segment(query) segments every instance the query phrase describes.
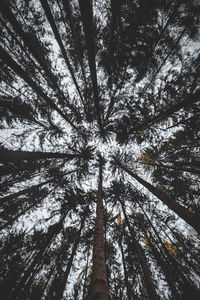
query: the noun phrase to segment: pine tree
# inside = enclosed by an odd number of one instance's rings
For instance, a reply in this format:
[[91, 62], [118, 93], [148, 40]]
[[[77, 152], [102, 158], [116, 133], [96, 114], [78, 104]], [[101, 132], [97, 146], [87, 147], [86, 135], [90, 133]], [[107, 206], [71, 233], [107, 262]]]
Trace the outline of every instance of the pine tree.
[[200, 262], [199, 258], [200, 210], [198, 199], [200, 192], [198, 176], [200, 172], [199, 149], [200, 100], [199, 85], [200, 58], [198, 48], [199, 4], [196, 0], [171, 1], [149, 0], [134, 1], [126, 0], [97, 1], [41, 0], [11, 1], [1, 0], [0, 9], [0, 122], [0, 191], [0, 288], [2, 299], [18, 300], [55, 299], [83, 299], [147, 300], [158, 299], [177, 300], [200, 299]]

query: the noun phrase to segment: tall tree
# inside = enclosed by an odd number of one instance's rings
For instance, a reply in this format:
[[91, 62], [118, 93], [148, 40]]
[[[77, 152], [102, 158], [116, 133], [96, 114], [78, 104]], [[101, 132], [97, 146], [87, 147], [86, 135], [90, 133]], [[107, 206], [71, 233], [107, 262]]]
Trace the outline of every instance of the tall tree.
[[194, 214], [184, 206], [180, 204], [174, 199], [169, 196], [169, 195], [155, 187], [134, 173], [125, 166], [118, 162], [119, 166], [131, 176], [135, 179], [141, 184], [145, 187], [154, 195], [176, 213], [199, 233], [200, 233], [200, 218], [198, 215]]
[[108, 289], [106, 272], [106, 268], [104, 248], [104, 241], [103, 234], [104, 236], [103, 223], [104, 219], [103, 212], [103, 202], [102, 177], [103, 159], [104, 158], [100, 157], [99, 166], [99, 176], [98, 191], [97, 198], [96, 217], [96, 221], [95, 226], [94, 233], [93, 260], [93, 269], [91, 287], [91, 299], [109, 299], [108, 296]]

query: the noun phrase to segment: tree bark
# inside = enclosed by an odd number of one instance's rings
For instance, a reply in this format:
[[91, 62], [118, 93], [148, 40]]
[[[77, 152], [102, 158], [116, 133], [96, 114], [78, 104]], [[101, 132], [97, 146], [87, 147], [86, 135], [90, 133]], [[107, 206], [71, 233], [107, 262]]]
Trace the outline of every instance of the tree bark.
[[97, 200], [96, 219], [96, 223], [94, 233], [93, 259], [93, 269], [91, 287], [91, 299], [94, 300], [107, 300], [109, 299], [108, 292], [108, 288], [106, 272], [106, 268], [104, 248], [103, 227], [103, 223], [104, 217], [103, 213], [102, 190], [102, 166], [100, 166], [99, 175], [99, 180]]
[[191, 226], [199, 233], [200, 233], [200, 216], [196, 215], [188, 210], [188, 209], [180, 204], [174, 199], [164, 192], [159, 190], [155, 187], [135, 174], [127, 168], [120, 163], [119, 164], [124, 171], [125, 171], [136, 180], [145, 187], [153, 194], [159, 199], [172, 210], [180, 217], [184, 220]]

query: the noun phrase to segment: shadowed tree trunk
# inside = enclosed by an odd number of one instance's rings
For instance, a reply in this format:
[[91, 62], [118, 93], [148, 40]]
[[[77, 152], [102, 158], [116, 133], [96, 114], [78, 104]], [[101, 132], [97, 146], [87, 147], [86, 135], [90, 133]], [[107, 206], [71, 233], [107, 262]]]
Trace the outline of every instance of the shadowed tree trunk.
[[58, 295], [57, 296], [57, 300], [61, 300], [63, 299], [63, 295], [65, 290], [68, 278], [72, 265], [74, 257], [76, 253], [80, 240], [81, 233], [84, 226], [86, 215], [87, 214], [84, 214], [79, 231], [78, 232], [75, 241], [73, 245], [71, 254], [68, 261], [63, 278], [59, 291]]
[[[86, 78], [86, 74], [83, 63], [83, 51], [81, 41], [81, 34], [80, 25], [78, 29], [77, 30], [76, 24], [75, 26], [76, 22], [74, 19], [73, 10], [71, 6], [72, 2], [71, 4], [69, 0], [61, 0], [65, 13], [66, 17], [64, 18], [68, 19], [65, 21], [70, 24], [68, 24], [71, 30], [72, 38], [74, 41], [76, 54], [78, 58], [79, 63], [81, 68], [82, 75], [86, 90], [88, 91], [88, 83]], [[84, 96], [84, 99], [81, 99], [86, 116], [88, 112], [87, 111], [86, 103], [85, 102], [86, 98]], [[67, 27], [66, 30], [67, 32]]]
[[132, 299], [131, 296], [133, 296], [130, 290], [130, 286], [129, 284], [127, 271], [126, 267], [126, 263], [124, 253], [122, 241], [120, 241], [119, 243], [120, 251], [121, 249], [122, 261], [123, 265], [124, 273], [125, 284], [127, 292], [127, 300], [131, 300]]
[[38, 204], [40, 204], [44, 198], [45, 198], [55, 190], [59, 185], [57, 185], [47, 193], [38, 199], [36, 199], [35, 198], [34, 203], [31, 204], [27, 207], [19, 212], [18, 214], [11, 218], [7, 222], [0, 226], [0, 231], [9, 226], [13, 225], [13, 224], [19, 217], [24, 215], [27, 212], [33, 208], [36, 208]]
[[[43, 259], [43, 256], [46, 251], [50, 246], [52, 241], [59, 233], [62, 229], [63, 227], [63, 223], [68, 212], [69, 211], [65, 212], [64, 212], [59, 221], [53, 225], [48, 228], [48, 231], [45, 238], [43, 243], [39, 251], [34, 256], [32, 261], [26, 270], [25, 270], [23, 275], [17, 283], [14, 289], [11, 291], [10, 296], [8, 299], [12, 300], [16, 299], [20, 299], [17, 297], [19, 293], [21, 297], [21, 299], [25, 299], [25, 293], [27, 293], [27, 289], [35, 272], [37, 272], [37, 267], [42, 259]], [[24, 285], [24, 282], [26, 282], [26, 285]]]
[[153, 194], [165, 204], [179, 216], [195, 229], [199, 234], [200, 232], [200, 216], [197, 215], [189, 211], [187, 208], [180, 204], [174, 199], [164, 192], [158, 189], [152, 185], [135, 174], [127, 168], [120, 163], [119, 162], [119, 166], [131, 176], [135, 179], [141, 184], [145, 187]]
[[54, 152], [56, 153], [50, 152], [39, 152], [21, 151], [6, 150], [2, 149], [4, 150], [0, 150], [0, 161], [3, 162], [21, 161], [24, 160], [37, 160], [41, 159], [60, 158], [66, 158], [67, 160], [71, 160], [75, 158], [82, 157], [80, 154], [72, 154], [62, 153]]
[[131, 235], [133, 246], [137, 254], [142, 270], [143, 270], [144, 278], [145, 285], [147, 289], [148, 295], [150, 300], [158, 300], [159, 298], [156, 291], [154, 284], [151, 277], [151, 273], [146, 261], [145, 254], [142, 248], [136, 238], [136, 236], [135, 232], [133, 228], [130, 224], [127, 216], [126, 213], [123, 202], [120, 200], [119, 200], [121, 204], [123, 212], [126, 222], [127, 225]]
[[153, 118], [141, 124], [136, 127], [136, 130], [144, 130], [161, 121], [169, 117], [174, 113], [178, 111], [183, 108], [185, 108], [199, 101], [200, 101], [200, 90], [198, 90], [193, 94], [188, 94], [183, 100], [167, 109], [163, 111], [159, 114]]
[[22, 25], [18, 21], [12, 11], [8, 3], [2, 0], [1, 6], [0, 9], [2, 13], [10, 23], [15, 31], [22, 39], [25, 44], [28, 48], [30, 52], [37, 61], [41, 67], [42, 67], [51, 83], [52, 86], [60, 92], [62, 92], [61, 91], [57, 83], [57, 77], [53, 74], [51, 70], [51, 66], [49, 66], [49, 62], [41, 52], [39, 48], [39, 47], [43, 45], [39, 43], [41, 43], [37, 38], [37, 36], [32, 33], [28, 33], [24, 31]]
[[47, 0], [40, 0], [41, 4], [43, 8], [49, 23], [51, 27], [54, 34], [56, 40], [59, 46], [66, 64], [69, 70], [74, 83], [80, 97], [83, 104], [83, 99], [79, 88], [73, 71], [72, 67], [68, 58], [67, 53], [64, 46], [59, 33], [56, 25], [54, 21], [53, 16]]
[[89, 66], [91, 75], [91, 77], [93, 88], [95, 103], [96, 112], [100, 129], [102, 126], [101, 114], [100, 110], [99, 99], [97, 81], [96, 67], [95, 58], [95, 53], [94, 36], [93, 15], [93, 13], [92, 0], [84, 0], [86, 1], [79, 0], [79, 5], [82, 19], [84, 34], [85, 34], [86, 44], [88, 55]]
[[32, 78], [27, 75], [27, 74], [15, 60], [8, 54], [4, 48], [0, 45], [0, 56], [3, 62], [7, 65], [21, 78], [32, 88], [34, 92], [44, 100], [50, 108], [54, 110], [68, 123], [77, 131], [79, 132], [79, 129], [73, 124], [56, 104], [46, 95], [42, 89], [36, 82], [32, 80]]
[[94, 300], [107, 300], [109, 299], [108, 292], [108, 288], [106, 272], [106, 268], [104, 248], [103, 227], [103, 223], [104, 217], [103, 213], [102, 190], [102, 166], [100, 162], [99, 173], [99, 180], [97, 200], [96, 217], [96, 223], [94, 233], [93, 259], [93, 269], [91, 287], [91, 299]]
[[[196, 169], [198, 168], [198, 161], [195, 168], [190, 165], [190, 167], [188, 167], [188, 163], [186, 163], [186, 167], [184, 167], [185, 163], [186, 162], [177, 162], [167, 161], [167, 163], [171, 163], [172, 164], [174, 163], [174, 165], [167, 165], [162, 163], [159, 163], [159, 161], [147, 162], [142, 162], [138, 160], [134, 161], [131, 162], [135, 163], [138, 163], [143, 165], [150, 166], [167, 170], [171, 170], [184, 172], [188, 172], [194, 174], [200, 174], [200, 170]], [[195, 165], [195, 163], [192, 164]], [[159, 160], [161, 161], [163, 160]]]
[[[158, 250], [154, 241], [153, 244], [150, 239], [149, 241], [149, 245], [150, 249], [156, 260], [158, 265], [162, 270], [162, 271], [164, 274], [167, 282], [173, 294], [176, 298], [178, 300], [182, 299], [182, 295], [177, 290], [177, 284], [176, 284], [178, 280], [177, 276], [177, 272], [178, 270], [175, 272], [171, 267], [168, 260], [165, 256], [161, 249]], [[152, 237], [151, 238], [152, 240]], [[180, 281], [179, 282], [180, 284]]]
[[39, 184], [35, 185], [25, 189], [12, 194], [4, 197], [0, 198], [0, 205], [17, 197], [25, 194], [31, 192], [36, 191], [36, 190], [44, 185], [49, 184], [47, 183], [53, 182], [54, 179], [49, 179], [51, 180], [48, 180]]
[[151, 79], [149, 84], [143, 89], [144, 94], [146, 91], [151, 85], [156, 78], [159, 73], [169, 57], [171, 56], [174, 51], [176, 46], [179, 44], [187, 29], [187, 26], [185, 26], [178, 36], [172, 48], [169, 52], [165, 57], [161, 64], [158, 68], [154, 73]]
[[[179, 262], [179, 261], [175, 259], [173, 255], [169, 253], [169, 252], [164, 245], [164, 243], [161, 244], [162, 248], [163, 249], [159, 249], [160, 253], [161, 251], [164, 257], [164, 260], [162, 260], [159, 254], [155, 258], [159, 260], [167, 279], [169, 285], [174, 295], [176, 295], [176, 294], [175, 290], [174, 292], [172, 287], [173, 285], [176, 290], [177, 286], [177, 285], [173, 283], [178, 283], [180, 287], [179, 290], [184, 294], [178, 297], [177, 295], [177, 299], [188, 299], [190, 298], [195, 299], [199, 299], [199, 292], [197, 288], [196, 288], [191, 280], [188, 276], [187, 272]], [[156, 246], [155, 246], [157, 242], [152, 236], [151, 232], [149, 231], [148, 231], [150, 235], [151, 239], [149, 241], [148, 239], [149, 245], [149, 246], [152, 250], [156, 251]], [[194, 266], [190, 266], [191, 268], [192, 269], [196, 272], [195, 268], [192, 267]], [[154, 254], [156, 255], [155, 251]]]

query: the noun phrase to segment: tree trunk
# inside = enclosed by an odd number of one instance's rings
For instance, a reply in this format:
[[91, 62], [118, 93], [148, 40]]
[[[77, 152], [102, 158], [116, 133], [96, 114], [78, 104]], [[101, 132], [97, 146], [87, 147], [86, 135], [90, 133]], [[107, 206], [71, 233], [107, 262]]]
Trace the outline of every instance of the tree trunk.
[[145, 258], [145, 254], [142, 248], [136, 238], [136, 236], [135, 232], [133, 228], [130, 224], [127, 216], [125, 210], [123, 202], [120, 199], [120, 201], [124, 215], [126, 222], [127, 225], [130, 232], [131, 238], [132, 238], [133, 246], [137, 254], [138, 259], [140, 263], [142, 270], [143, 270], [144, 278], [145, 285], [147, 289], [148, 295], [150, 300], [158, 300], [159, 298], [156, 291], [154, 284], [151, 277], [151, 273], [148, 266]]
[[[41, 261], [45, 252], [49, 248], [52, 241], [55, 237], [57, 235], [58, 235], [61, 230], [63, 226], [63, 222], [66, 216], [67, 212], [66, 212], [57, 223], [49, 227], [46, 236], [46, 240], [45, 238], [41, 248], [34, 256], [32, 261], [28, 267], [24, 272], [23, 275], [16, 284], [15, 288], [11, 292], [9, 299], [11, 300], [19, 298], [15, 296], [19, 293], [23, 298], [20, 299], [25, 299], [24, 297], [24, 293], [27, 292], [27, 286], [30, 281], [31, 283], [30, 277], [31, 279], [37, 270], [37, 267]], [[26, 285], [23, 284], [26, 282]], [[27, 282], [28, 279], [28, 284]]]
[[[3, 15], [10, 23], [15, 31], [22, 39], [25, 44], [28, 48], [30, 52], [37, 61], [39, 64], [43, 69], [45, 71], [54, 87], [55, 88], [59, 90], [59, 88], [57, 84], [57, 80], [55, 76], [51, 71], [51, 68], [48, 63], [49, 63], [45, 58], [45, 56], [40, 53], [36, 46], [40, 44], [40, 42], [37, 38], [36, 35], [33, 35], [34, 39], [34, 42], [31, 38], [23, 29], [21, 25], [16, 18], [11, 9], [8, 3], [2, 0], [1, 6], [0, 9]], [[36, 41], [37, 45], [34, 45]]]
[[84, 226], [86, 215], [84, 215], [82, 220], [81, 225], [79, 230], [72, 248], [72, 251], [68, 261], [67, 266], [65, 270], [64, 276], [62, 281], [58, 295], [57, 300], [61, 300], [63, 299], [63, 295], [65, 290], [68, 278], [72, 265], [74, 257], [80, 241], [80, 238], [81, 232]]
[[[180, 164], [176, 164], [175, 166], [171, 165], [167, 165], [159, 163], [160, 164], [158, 164], [154, 162], [151, 163], [150, 161], [149, 163], [147, 162], [135, 161], [135, 162], [140, 164], [154, 167], [168, 170], [172, 170], [184, 172], [188, 172], [194, 174], [198, 174], [196, 175], [200, 174], [200, 170], [196, 169], [192, 167], [188, 168], [187, 165], [185, 168], [184, 165], [184, 161], [182, 165], [180, 161]], [[169, 163], [173, 164], [172, 162]]]
[[159, 67], [158, 68], [154, 73], [150, 82], [143, 90], [143, 93], [147, 92], [146, 91], [151, 85], [156, 78], [156, 76], [157, 76], [164, 65], [169, 57], [171, 56], [175, 49], [176, 45], [178, 45], [185, 33], [187, 29], [187, 26], [185, 26], [178, 37], [177, 38], [175, 42], [173, 47], [172, 48], [166, 56]]
[[193, 94], [188, 94], [183, 100], [167, 109], [163, 111], [155, 117], [140, 125], [135, 129], [138, 130], [144, 130], [161, 121], [169, 117], [174, 113], [178, 111], [183, 108], [190, 106], [195, 103], [199, 101], [200, 101], [200, 90], [198, 90]]
[[77, 131], [80, 133], [78, 128], [72, 123], [62, 111], [43, 91], [40, 86], [38, 86], [36, 82], [32, 80], [22, 68], [17, 63], [4, 49], [0, 44], [0, 56], [4, 63], [5, 63], [20, 77], [32, 88], [35, 93], [39, 96], [48, 104], [50, 108], [58, 112], [59, 115], [67, 122]]
[[99, 101], [98, 91], [97, 80], [96, 68], [95, 57], [94, 34], [93, 17], [93, 15], [92, 0], [84, 0], [86, 1], [79, 0], [79, 5], [82, 19], [84, 34], [85, 34], [86, 44], [88, 55], [89, 66], [91, 75], [91, 77], [93, 88], [95, 103], [97, 117], [100, 128], [102, 127], [102, 123], [101, 116]]
[[[149, 233], [151, 238], [148, 241], [153, 254], [160, 264], [162, 268], [170, 288], [172, 289], [173, 295], [176, 295], [177, 299], [182, 299], [180, 295], [178, 297], [176, 289], [176, 284], [174, 286], [174, 282], [179, 284], [182, 292], [185, 290], [185, 294], [191, 293], [193, 289], [185, 276], [180, 264], [173, 257], [168, 251], [165, 246], [156, 229], [148, 217], [145, 211], [138, 201], [136, 200], [139, 206], [142, 210], [151, 226], [161, 246], [160, 250], [159, 244], [153, 237], [150, 230], [148, 230]], [[141, 224], [144, 233], [146, 233], [146, 230], [144, 228], [143, 224]], [[162, 256], [164, 258], [161, 258], [161, 254]], [[159, 250], [157, 250], [158, 247]], [[157, 244], [157, 248], [156, 247]]]
[[120, 251], [121, 249], [122, 260], [124, 272], [125, 284], [127, 292], [127, 300], [131, 300], [131, 296], [134, 296], [131, 293], [129, 285], [128, 276], [126, 268], [126, 265], [124, 253], [122, 241], [119, 242]]
[[180, 204], [174, 199], [172, 199], [169, 195], [164, 192], [159, 190], [155, 187], [135, 174], [127, 168], [120, 163], [119, 164], [124, 171], [125, 171], [136, 180], [145, 187], [153, 194], [159, 199], [172, 210], [180, 217], [184, 220], [190, 225], [199, 233], [200, 233], [200, 216], [196, 215], [188, 210], [188, 209]]
[[56, 25], [54, 21], [53, 16], [47, 0], [40, 0], [40, 2], [43, 8], [49, 23], [51, 27], [54, 34], [56, 40], [59, 46], [64, 59], [67, 66], [69, 70], [75, 86], [77, 90], [82, 102], [83, 102], [83, 99], [79, 88], [73, 71], [72, 67], [68, 58], [67, 53], [64, 46], [59, 33]]
[[93, 259], [93, 269], [91, 287], [91, 299], [94, 300], [107, 300], [109, 299], [108, 292], [108, 288], [106, 272], [106, 267], [104, 249], [103, 226], [104, 215], [103, 214], [102, 189], [102, 166], [100, 166], [99, 175], [99, 180], [97, 200], [96, 219], [96, 223], [94, 233]]
[[61, 158], [66, 158], [67, 160], [71, 160], [75, 158], [81, 157], [81, 155], [77, 154], [58, 153], [58, 152], [52, 153], [54, 152], [39, 152], [21, 151], [6, 150], [2, 149], [4, 150], [0, 150], [0, 161], [3, 162], [9, 162], [27, 160], [37, 160], [42, 159]]
[[32, 192], [36, 190], [44, 185], [45, 185], [53, 181], [55, 179], [51, 179], [49, 180], [48, 180], [39, 184], [35, 185], [25, 189], [12, 194], [4, 197], [0, 198], [0, 205], [4, 204], [6, 202], [18, 197], [19, 196], [23, 195], [27, 193]]
[[11, 226], [18, 218], [22, 216], [31, 209], [35, 207], [45, 198], [58, 187], [58, 185], [56, 186], [50, 191], [43, 196], [38, 199], [39, 200], [34, 200], [34, 203], [30, 205], [24, 209], [12, 218], [10, 218], [7, 222], [0, 226], [0, 231], [7, 227], [7, 226]]
[[176, 298], [176, 300], [180, 300], [182, 299], [182, 295], [177, 291], [177, 283], [178, 279], [176, 273], [173, 269], [172, 270], [168, 261], [166, 261], [166, 258], [161, 251], [158, 250], [155, 245], [155, 241], [153, 244], [150, 240], [149, 242], [149, 246], [151, 251], [157, 262], [158, 266], [160, 266], [164, 274], [169, 287], [170, 288], [172, 293]]

